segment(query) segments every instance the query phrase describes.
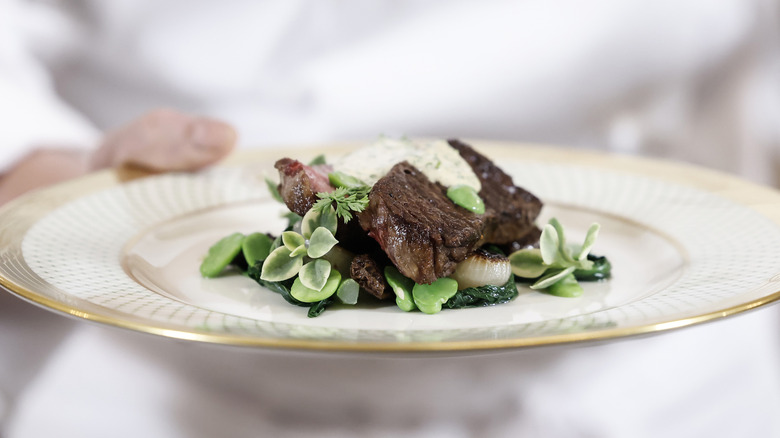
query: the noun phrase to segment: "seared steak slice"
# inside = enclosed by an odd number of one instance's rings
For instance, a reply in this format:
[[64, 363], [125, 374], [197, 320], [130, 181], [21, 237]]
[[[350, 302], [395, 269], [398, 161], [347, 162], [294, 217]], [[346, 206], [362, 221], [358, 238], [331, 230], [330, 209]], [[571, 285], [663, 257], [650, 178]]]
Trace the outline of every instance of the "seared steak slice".
[[449, 143], [467, 161], [482, 184], [479, 194], [486, 206], [485, 219], [485, 228], [483, 232], [482, 243], [507, 244], [520, 239], [530, 232], [542, 207], [542, 203], [536, 196], [522, 188], [514, 185], [511, 177], [505, 173], [490, 160], [477, 152], [468, 145], [458, 140], [450, 139]]
[[506, 254], [510, 254], [516, 251], [529, 248], [539, 248], [539, 241], [541, 234], [541, 229], [535, 226], [534, 225], [528, 233], [519, 239], [506, 244], [501, 245], [500, 247]]
[[295, 213], [302, 216], [309, 210], [318, 199], [316, 194], [320, 192], [330, 192], [334, 190], [329, 181], [328, 174], [333, 169], [325, 165], [311, 166], [305, 165], [299, 161], [288, 158], [282, 158], [275, 163], [275, 168], [279, 171], [280, 179], [278, 190], [288, 208]]
[[361, 253], [368, 252], [374, 254], [374, 252], [379, 251], [379, 246], [375, 240], [368, 236], [361, 226], [357, 218], [354, 218], [345, 224], [341, 218], [338, 218], [338, 228], [335, 236], [338, 241], [340, 246], [354, 253]]
[[379, 299], [387, 299], [394, 295], [390, 287], [385, 280], [382, 267], [368, 254], [362, 254], [353, 258], [350, 268], [350, 277], [354, 280], [367, 292]]
[[457, 263], [463, 260], [477, 247], [484, 225], [482, 217], [455, 205], [447, 196], [443, 187], [431, 181], [422, 173], [405, 161], [395, 165], [389, 172], [374, 185], [369, 195], [369, 206], [358, 216], [362, 227], [376, 240], [392, 262], [402, 274], [418, 283], [430, 283], [453, 272]]

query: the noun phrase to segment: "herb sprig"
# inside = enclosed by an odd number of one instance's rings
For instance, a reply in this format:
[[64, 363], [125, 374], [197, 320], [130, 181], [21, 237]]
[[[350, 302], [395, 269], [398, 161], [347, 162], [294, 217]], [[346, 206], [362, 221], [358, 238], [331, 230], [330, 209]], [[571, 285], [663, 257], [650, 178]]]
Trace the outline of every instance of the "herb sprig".
[[321, 198], [311, 207], [316, 211], [323, 211], [334, 204], [336, 215], [339, 217], [347, 224], [353, 217], [352, 213], [362, 212], [369, 204], [368, 194], [372, 188], [366, 185], [348, 187], [344, 186], [336, 188], [336, 190], [330, 193], [324, 192], [317, 193], [317, 197]]

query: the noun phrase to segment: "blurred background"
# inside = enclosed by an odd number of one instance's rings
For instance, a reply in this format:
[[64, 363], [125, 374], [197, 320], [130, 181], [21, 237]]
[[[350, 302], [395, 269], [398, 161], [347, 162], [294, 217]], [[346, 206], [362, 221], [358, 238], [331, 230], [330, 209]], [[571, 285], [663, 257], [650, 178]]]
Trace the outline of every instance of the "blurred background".
[[379, 134], [495, 139], [597, 148], [683, 160], [741, 174], [758, 181], [774, 184], [780, 135], [780, 43], [777, 0], [597, 1], [553, 1], [428, 2], [410, 1], [233, 1], [229, 5], [214, 1], [1, 1], [0, 28], [1, 145], [50, 144], [92, 145], [101, 131], [119, 126], [153, 108], [166, 107], [218, 117], [236, 126], [242, 146], [259, 147], [373, 138]]
[[[381, 134], [543, 143], [684, 161], [733, 173], [758, 182], [780, 187], [780, 0], [523, 1], [175, 0], [100, 1], [96, 0], [0, 0], [0, 174], [38, 147], [95, 149], [105, 134], [158, 107], [219, 118], [237, 128], [240, 147], [282, 148], [349, 140], [371, 140]], [[473, 429], [457, 429], [447, 416], [432, 430], [413, 410], [403, 411], [404, 403], [441, 407], [468, 392], [473, 403], [522, 410], [532, 432], [570, 418], [574, 427], [547, 436], [641, 436], [672, 436], [664, 433], [641, 435], [634, 426], [671, 428], [685, 416], [705, 421], [716, 434], [697, 433], [703, 429], [676, 429], [680, 436], [716, 436], [722, 415], [749, 398], [764, 407], [780, 406], [780, 393], [756, 382], [732, 401], [710, 395], [761, 377], [722, 357], [721, 342], [743, 344], [774, 358], [755, 366], [776, 364], [778, 347], [748, 333], [768, 327], [746, 316], [742, 335], [735, 329], [725, 342], [711, 331], [716, 324], [675, 336], [605, 346], [596, 355], [587, 349], [537, 350], [501, 361], [464, 360], [465, 369], [450, 369], [446, 391], [428, 381], [429, 396], [396, 394], [395, 418], [420, 427], [414, 436], [474, 436], [493, 420], [486, 414]], [[62, 410], [75, 396], [105, 419], [122, 418], [129, 436], [213, 436], [224, 430], [197, 427], [208, 424], [262, 427], [245, 406], [275, 405], [257, 394], [275, 389], [290, 425], [301, 419], [289, 413], [299, 406], [280, 374], [255, 393], [201, 362], [212, 350], [201, 352], [126, 335], [120, 341], [95, 327], [84, 335], [82, 324], [39, 310], [3, 292], [0, 297], [0, 437], [7, 422], [17, 436], [39, 436], [39, 414], [45, 411], [53, 434], [82, 431], [57, 426], [94, 424], [78, 403]], [[296, 362], [296, 371], [309, 376], [315, 386], [356, 366], [362, 375], [377, 379], [376, 388], [393, 388], [393, 369], [414, 369], [422, 375], [437, 375], [442, 362], [342, 362], [331, 357], [327, 367], [313, 374], [308, 362]], [[584, 384], [568, 366], [578, 361], [633, 385], [637, 402], [655, 391], [655, 380], [673, 382], [671, 395], [656, 390], [655, 406], [625, 415], [630, 405], [619, 401], [625, 385], [600, 386], [607, 378]], [[290, 367], [285, 357], [250, 359], [242, 353], [232, 363], [253, 362], [245, 377], [264, 366], [282, 373]], [[653, 360], [669, 354], [681, 362], [633, 371], [631, 357]], [[599, 417], [576, 401], [595, 401], [614, 410], [610, 417]], [[164, 371], [153, 366], [175, 351], [190, 354]], [[493, 390], [464, 386], [475, 374], [491, 382]], [[722, 368], [734, 371], [724, 380], [718, 367], [703, 375], [699, 371], [723, 359]], [[183, 365], [196, 364], [203, 369], [189, 377], [180, 372]], [[503, 374], [526, 384], [528, 400]], [[352, 399], [364, 414], [373, 408], [356, 396]], [[122, 415], [124, 394], [133, 419]], [[176, 427], [175, 421], [191, 423], [184, 433]], [[24, 395], [29, 381], [35, 383], [31, 395]], [[734, 426], [757, 425], [747, 420]]]

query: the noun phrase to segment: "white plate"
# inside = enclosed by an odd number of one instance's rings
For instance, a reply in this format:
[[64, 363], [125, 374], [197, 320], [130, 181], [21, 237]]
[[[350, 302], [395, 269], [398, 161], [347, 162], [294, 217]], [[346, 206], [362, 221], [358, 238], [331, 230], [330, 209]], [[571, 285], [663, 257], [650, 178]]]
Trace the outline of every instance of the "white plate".
[[[574, 241], [581, 239], [592, 221], [603, 225], [594, 253], [607, 255], [613, 263], [613, 280], [587, 284], [582, 298], [559, 298], [521, 287], [519, 297], [508, 304], [483, 308], [444, 311], [436, 315], [401, 312], [396, 306], [370, 302], [356, 306], [334, 306], [316, 318], [307, 318], [305, 308], [288, 305], [282, 298], [240, 275], [231, 274], [215, 279], [202, 279], [197, 271], [201, 258], [211, 243], [234, 231], [279, 233], [286, 222], [279, 217], [284, 208], [269, 197], [261, 176], [272, 167], [265, 156], [252, 165], [224, 167], [197, 174], [169, 174], [140, 179], [124, 184], [101, 184], [110, 187], [81, 196], [75, 188], [59, 188], [74, 200], [29, 214], [30, 206], [47, 196], [45, 192], [17, 202], [0, 214], [0, 223], [13, 225], [0, 234], [0, 241], [7, 244], [0, 266], [2, 284], [17, 294], [52, 309], [114, 325], [179, 338], [230, 344], [326, 349], [417, 351], [504, 348], [619, 337], [688, 325], [743, 311], [779, 299], [780, 229], [773, 220], [751, 208], [704, 189], [642, 175], [648, 168], [674, 170], [680, 167], [636, 161], [644, 172], [608, 165], [615, 157], [601, 157], [599, 166], [580, 164], [589, 160], [550, 161], [544, 153], [522, 154], [520, 148], [511, 149], [483, 147], [516, 181], [546, 201], [542, 218], [558, 217]], [[691, 168], [689, 175], [699, 175], [698, 183], [722, 176]], [[763, 190], [761, 202], [779, 204], [775, 193]], [[733, 187], [751, 187], [728, 178]]]

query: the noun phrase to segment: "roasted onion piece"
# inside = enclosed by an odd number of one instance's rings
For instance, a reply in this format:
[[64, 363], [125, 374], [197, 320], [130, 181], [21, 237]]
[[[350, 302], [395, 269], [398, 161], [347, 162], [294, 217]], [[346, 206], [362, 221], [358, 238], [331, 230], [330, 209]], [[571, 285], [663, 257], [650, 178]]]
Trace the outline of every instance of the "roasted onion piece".
[[508, 258], [503, 255], [490, 252], [480, 248], [470, 255], [463, 261], [459, 263], [451, 277], [457, 281], [459, 289], [489, 285], [501, 286], [507, 283], [511, 274], [511, 266]]

